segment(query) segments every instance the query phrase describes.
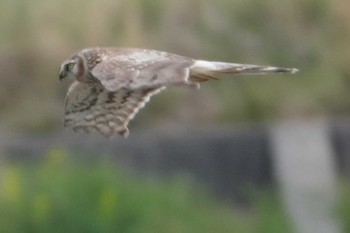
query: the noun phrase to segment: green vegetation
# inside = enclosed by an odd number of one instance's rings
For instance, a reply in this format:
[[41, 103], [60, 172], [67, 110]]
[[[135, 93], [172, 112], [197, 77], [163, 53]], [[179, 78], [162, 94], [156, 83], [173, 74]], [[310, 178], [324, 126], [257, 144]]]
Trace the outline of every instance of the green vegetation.
[[39, 0], [27, 1], [2, 0], [0, 4], [0, 67], [2, 71], [0, 90], [0, 120], [14, 127], [36, 130], [50, 130], [61, 125], [63, 110], [62, 106], [68, 83], [59, 83], [57, 76], [58, 66], [68, 55], [84, 47], [99, 46], [121, 46], [144, 47], [170, 51], [197, 58], [245, 63], [271, 64], [275, 65], [300, 68], [301, 72], [293, 76], [282, 76], [251, 78], [242, 78], [217, 82], [204, 83], [200, 94], [187, 94], [190, 92], [165, 92], [155, 98], [143, 112], [143, 117], [135, 120], [140, 124], [149, 124], [160, 119], [181, 118], [180, 112], [185, 112], [187, 123], [192, 126], [200, 119], [209, 123], [222, 122], [254, 122], [274, 119], [285, 116], [305, 114], [346, 114], [350, 112], [349, 82], [350, 78], [349, 61], [350, 20], [348, 12], [350, 2], [342, 0], [286, 0], [282, 2], [275, 0], [258, 1], [254, 0], [219, 0], [215, 1], [155, 0], [123, 0], [119, 1], [109, 0], [96, 1], [92, 0], [70, 1], [64, 0], [57, 2]]
[[277, 200], [271, 194], [255, 195], [250, 210], [236, 209], [232, 206], [225, 206], [186, 179], [176, 179], [166, 183], [150, 179], [146, 180], [117, 171], [114, 162], [104, 160], [90, 161], [83, 161], [76, 159], [64, 151], [56, 149], [51, 151], [41, 163], [8, 163], [0, 169], [0, 231], [5, 233], [24, 232], [95, 232], [152, 233], [156, 232], [169, 233], [211, 232], [234, 233], [268, 233], [291, 232], [289, 225]]

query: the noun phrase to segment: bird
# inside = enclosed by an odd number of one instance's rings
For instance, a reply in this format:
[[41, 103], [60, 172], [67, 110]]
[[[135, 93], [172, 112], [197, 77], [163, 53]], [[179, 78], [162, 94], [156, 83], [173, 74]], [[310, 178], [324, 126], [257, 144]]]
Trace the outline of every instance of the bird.
[[125, 137], [129, 135], [128, 125], [140, 109], [144, 107], [151, 97], [172, 86], [185, 86], [197, 89], [200, 87], [200, 83], [211, 80], [217, 80], [224, 75], [251, 74], [296, 73], [299, 69], [256, 65], [200, 60], [193, 59], [188, 57], [162, 51], [148, 49], [109, 47], [95, 47], [83, 49], [73, 54], [60, 65], [59, 80], [70, 78], [75, 81], [69, 86], [65, 100], [64, 126], [69, 127], [76, 131], [82, 131], [87, 133], [96, 132], [108, 137], [119, 135]]

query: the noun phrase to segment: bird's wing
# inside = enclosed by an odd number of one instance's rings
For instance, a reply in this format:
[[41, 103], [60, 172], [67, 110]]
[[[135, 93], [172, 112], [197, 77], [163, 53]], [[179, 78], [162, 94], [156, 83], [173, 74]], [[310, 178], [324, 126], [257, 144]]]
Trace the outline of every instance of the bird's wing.
[[98, 79], [105, 88], [110, 91], [116, 91], [120, 89], [125, 88], [132, 90], [142, 88], [151, 88], [157, 86], [166, 86], [180, 84], [191, 84], [189, 78], [189, 68], [193, 65], [194, 61], [192, 59], [169, 53], [152, 50], [132, 49], [112, 49], [106, 51], [101, 57], [101, 61], [93, 68], [91, 72], [94, 77]]
[[142, 88], [131, 90], [122, 88], [117, 91], [113, 92], [108, 91], [101, 86], [81, 83], [76, 81], [69, 88], [65, 102], [65, 110], [64, 127], [72, 127], [74, 131], [98, 132], [108, 137], [118, 134], [127, 137], [129, 132], [128, 127], [128, 123], [135, 115], [149, 100], [151, 96], [157, 94], [166, 87], [161, 86], [148, 88]]
[[209, 61], [196, 60], [170, 53], [153, 50], [132, 49], [120, 48], [118, 49], [105, 49], [101, 56], [98, 64], [93, 67], [91, 72], [94, 77], [98, 79], [107, 90], [114, 91], [123, 88], [133, 89], [156, 86], [168, 86], [181, 84], [199, 86], [198, 82], [201, 82], [220, 78], [225, 74], [229, 74], [233, 75], [240, 74], [261, 74], [284, 73], [295, 73], [298, 69], [266, 66]]

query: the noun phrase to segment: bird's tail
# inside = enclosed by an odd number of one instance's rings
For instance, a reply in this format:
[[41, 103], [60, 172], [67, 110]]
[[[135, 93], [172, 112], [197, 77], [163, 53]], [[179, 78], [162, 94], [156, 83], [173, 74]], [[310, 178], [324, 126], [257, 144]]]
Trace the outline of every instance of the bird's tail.
[[291, 73], [291, 74], [295, 73], [299, 70], [295, 68], [285, 68], [268, 66], [264, 66], [245, 64], [230, 63], [220, 62], [213, 62], [209, 61], [197, 60], [193, 65], [190, 70], [190, 77], [191, 81], [197, 82], [201, 82], [219, 78], [225, 74], [263, 74], [286, 73]]

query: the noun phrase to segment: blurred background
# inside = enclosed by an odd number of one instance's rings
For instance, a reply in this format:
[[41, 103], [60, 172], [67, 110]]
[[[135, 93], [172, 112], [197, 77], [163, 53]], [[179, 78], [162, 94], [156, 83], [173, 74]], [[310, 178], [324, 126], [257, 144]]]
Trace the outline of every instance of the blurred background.
[[[345, 0], [218, 0], [214, 1], [194, 0], [87, 0], [81, 1], [1, 0], [0, 8], [0, 232], [164, 232], [168, 233], [197, 232], [322, 232], [350, 232], [350, 91], [350, 2]], [[201, 84], [201, 91], [174, 88], [154, 97], [130, 124], [131, 136], [127, 139], [119, 138], [105, 139], [97, 135], [75, 134], [63, 128], [64, 99], [70, 82], [58, 82], [58, 70], [61, 62], [80, 49], [95, 46], [137, 47], [162, 50], [200, 59], [300, 68], [300, 72], [295, 75], [253, 76], [237, 76]]]

